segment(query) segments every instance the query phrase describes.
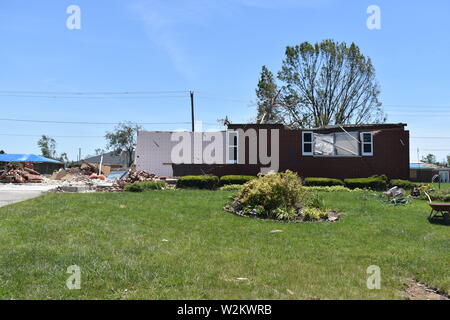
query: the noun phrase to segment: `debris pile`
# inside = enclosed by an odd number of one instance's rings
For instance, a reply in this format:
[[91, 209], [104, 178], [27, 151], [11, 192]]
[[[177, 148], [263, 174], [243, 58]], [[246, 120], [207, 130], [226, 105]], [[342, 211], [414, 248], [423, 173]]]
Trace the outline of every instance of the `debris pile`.
[[7, 183], [39, 183], [43, 181], [43, 177], [29, 165], [22, 168], [16, 165], [12, 164], [7, 164], [4, 170], [0, 170], [0, 182]]
[[125, 185], [141, 181], [151, 181], [157, 179], [156, 175], [145, 171], [135, 171], [130, 169], [127, 176], [126, 174], [124, 178], [119, 179], [114, 182], [112, 186], [106, 186], [98, 185], [96, 191], [101, 192], [120, 192], [124, 190]]

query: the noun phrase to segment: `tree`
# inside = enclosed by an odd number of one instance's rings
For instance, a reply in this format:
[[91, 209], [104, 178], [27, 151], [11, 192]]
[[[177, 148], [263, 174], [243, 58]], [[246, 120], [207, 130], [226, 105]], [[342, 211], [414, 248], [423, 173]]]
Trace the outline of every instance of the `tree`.
[[260, 110], [274, 110], [282, 123], [294, 127], [319, 127], [336, 124], [349, 124], [376, 123], [385, 122], [386, 118], [378, 98], [380, 93], [379, 86], [376, 80], [375, 71], [370, 58], [364, 56], [353, 42], [349, 47], [345, 42], [339, 43], [332, 40], [325, 40], [313, 45], [308, 42], [304, 42], [299, 45], [286, 48], [281, 70], [277, 78], [282, 83], [278, 89], [269, 70], [263, 66], [257, 90], [258, 117]]
[[428, 155], [424, 157], [423, 156], [421, 161], [425, 163], [432, 164], [436, 164], [437, 160], [436, 162], [436, 156], [432, 154], [428, 154]]
[[135, 148], [136, 139], [137, 131], [141, 129], [140, 125], [130, 122], [121, 123], [115, 127], [114, 132], [107, 132], [105, 137], [108, 141], [107, 148], [114, 150], [116, 154], [125, 153], [127, 158], [127, 163], [129, 167], [133, 164], [133, 152]]
[[37, 143], [38, 145], [41, 150], [41, 155], [48, 158], [55, 158], [56, 156], [56, 141], [52, 138], [48, 136], [44, 135], [43, 135]]
[[5, 151], [4, 150], [0, 150], [0, 154], [5, 154]]
[[280, 92], [276, 83], [275, 82], [274, 77], [271, 71], [265, 66], [263, 66], [258, 84], [256, 91], [256, 95], [258, 100], [257, 111], [257, 119], [261, 121], [262, 120], [269, 123], [275, 123], [281, 121], [279, 114], [278, 106], [275, 102], [279, 96]]
[[60, 157], [58, 159], [63, 162], [67, 164], [69, 161], [68, 156], [66, 152], [62, 153], [61, 153]]
[[104, 150], [100, 148], [96, 148], [98, 149], [95, 149], [95, 153], [96, 157], [98, 155], [100, 155], [104, 153]]

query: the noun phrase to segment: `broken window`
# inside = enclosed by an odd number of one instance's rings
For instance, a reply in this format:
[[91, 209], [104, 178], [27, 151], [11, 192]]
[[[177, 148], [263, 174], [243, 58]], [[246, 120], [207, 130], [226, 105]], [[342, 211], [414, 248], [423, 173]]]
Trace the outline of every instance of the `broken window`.
[[309, 156], [333, 156], [337, 157], [341, 156], [348, 157], [364, 155], [362, 156], [373, 155], [373, 140], [372, 133], [368, 132], [364, 133], [354, 132], [338, 132], [327, 134], [322, 134], [310, 132], [302, 132], [303, 141], [302, 154]]
[[234, 131], [228, 131], [227, 134], [227, 162], [230, 163], [237, 163], [238, 157], [238, 132]]
[[314, 134], [314, 155], [329, 156], [331, 156], [335, 154], [335, 138], [334, 134]]
[[359, 156], [359, 146], [358, 133], [352, 132], [348, 132], [350, 133], [336, 133], [335, 136], [335, 155], [340, 156]]

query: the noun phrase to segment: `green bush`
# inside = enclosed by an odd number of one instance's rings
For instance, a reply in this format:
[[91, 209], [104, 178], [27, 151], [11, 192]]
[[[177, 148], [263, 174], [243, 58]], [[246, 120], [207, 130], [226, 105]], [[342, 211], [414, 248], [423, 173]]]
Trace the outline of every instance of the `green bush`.
[[225, 175], [227, 176], [222, 176], [220, 179], [220, 184], [221, 186], [228, 185], [242, 185], [250, 181], [251, 180], [256, 178], [256, 176], [240, 175]]
[[383, 179], [379, 178], [375, 178], [371, 177], [373, 178], [365, 178], [347, 179], [343, 180], [347, 188], [354, 189], [358, 188], [361, 189], [368, 189], [380, 191], [385, 191], [388, 187], [388, 183]]
[[211, 190], [217, 188], [217, 187], [219, 183], [219, 179], [217, 176], [209, 175], [199, 175], [197, 176], [186, 176], [180, 177], [177, 181], [177, 185], [176, 183], [177, 188], [183, 188], [204, 189], [209, 189]]
[[392, 187], [396, 186], [400, 188], [402, 188], [406, 190], [410, 190], [417, 186], [417, 184], [407, 180], [395, 179], [390, 181], [390, 186]]
[[310, 191], [317, 192], [315, 191], [322, 192], [360, 192], [365, 190], [357, 188], [353, 189], [350, 189], [346, 187], [342, 186], [329, 186], [331, 187], [323, 186], [313, 186], [309, 187], [305, 187]]
[[308, 198], [308, 190], [302, 186], [300, 179], [296, 173], [289, 170], [283, 173], [272, 174], [254, 179], [243, 185], [235, 200], [235, 205], [242, 208], [245, 213], [249, 212], [253, 214], [265, 217], [282, 220], [288, 220], [293, 219], [300, 209], [301, 209]]
[[125, 185], [124, 190], [128, 192], [142, 192], [152, 190], [160, 190], [164, 189], [166, 185], [166, 181], [141, 181], [137, 182], [133, 182], [135, 183]]
[[[432, 201], [441, 202], [450, 202], [450, 190], [441, 190], [437, 191], [427, 191]], [[424, 193], [421, 193], [421, 197], [419, 197], [423, 200], [429, 200]]]
[[238, 184], [232, 184], [228, 185], [225, 185], [219, 188], [222, 191], [239, 191], [242, 187], [242, 185]]
[[304, 185], [307, 186], [344, 186], [344, 182], [342, 180], [330, 178], [319, 178], [309, 177], [311, 178], [306, 178], [304, 181]]
[[384, 174], [377, 174], [379, 175], [374, 175], [369, 177], [369, 178], [380, 179], [386, 182], [386, 184], [389, 184], [390, 179]]
[[313, 221], [325, 219], [328, 217], [328, 211], [320, 208], [308, 207], [306, 207], [302, 209], [302, 215], [306, 221]]

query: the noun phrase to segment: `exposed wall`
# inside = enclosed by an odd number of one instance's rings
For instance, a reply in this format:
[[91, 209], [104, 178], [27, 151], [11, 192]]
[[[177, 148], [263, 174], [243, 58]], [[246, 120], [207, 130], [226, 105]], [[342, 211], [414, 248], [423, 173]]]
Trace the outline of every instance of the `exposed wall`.
[[[135, 161], [137, 170], [144, 170], [155, 174], [159, 176], [177, 176], [181, 174], [175, 173], [172, 168], [173, 162], [171, 155], [173, 149], [180, 143], [177, 141], [171, 141], [172, 134], [179, 134], [179, 132], [147, 131], [139, 131], [137, 136], [136, 155]], [[188, 166], [192, 166], [191, 169], [195, 171], [198, 166], [203, 162], [203, 155], [202, 150], [206, 152], [205, 147], [211, 143], [211, 135], [219, 137], [218, 144], [220, 145], [217, 164], [225, 164], [225, 154], [224, 154], [226, 139], [225, 132], [194, 132], [182, 132], [189, 141], [190, 149], [186, 151], [190, 154]]]
[[[246, 129], [253, 128], [257, 131], [261, 129], [278, 129], [280, 138], [280, 156], [279, 171], [284, 171], [288, 169], [298, 172], [302, 177], [327, 177], [340, 179], [366, 177], [376, 174], [384, 174], [393, 179], [409, 179], [409, 132], [400, 125], [388, 125], [359, 128], [346, 128], [347, 131], [373, 132], [373, 156], [343, 157], [302, 156], [302, 130], [286, 130], [283, 125], [261, 125], [249, 124], [247, 125], [230, 125], [228, 129]], [[226, 138], [225, 132], [221, 132], [224, 156], [222, 162], [214, 165], [206, 165], [193, 158], [191, 162], [195, 164], [173, 164], [170, 157], [172, 148], [178, 143], [170, 141], [171, 132], [156, 132], [140, 131], [138, 137], [136, 152], [136, 161], [137, 169], [149, 171], [158, 175], [171, 176], [179, 176], [191, 174], [214, 174], [220, 176], [230, 174], [244, 174], [255, 175], [260, 172], [262, 166], [258, 164], [248, 164], [248, 144], [246, 145], [247, 155], [245, 164], [226, 164], [225, 160]], [[317, 130], [321, 133], [342, 132], [339, 128], [332, 130]], [[270, 133], [268, 139], [268, 152], [271, 153]], [[210, 143], [203, 141], [203, 148]], [[196, 152], [193, 148], [193, 157]], [[194, 137], [190, 132], [192, 141]]]
[[[282, 126], [278, 126], [280, 133], [280, 171], [284, 171], [288, 169], [298, 172], [302, 177], [327, 177], [340, 179], [366, 177], [376, 174], [384, 174], [393, 179], [409, 179], [409, 131], [404, 130], [403, 127], [385, 128], [379, 129], [379, 127], [359, 129], [358, 128], [345, 130], [349, 131], [374, 132], [374, 156], [350, 157], [329, 157], [307, 156], [302, 156], [302, 130], [285, 130]], [[220, 176], [227, 174], [231, 171], [241, 174], [254, 174], [260, 166], [256, 165], [241, 164], [230, 166], [217, 166], [210, 168], [209, 173], [215, 174]], [[245, 128], [253, 128], [257, 130], [264, 128], [270, 128], [270, 126], [246, 125]], [[329, 133], [334, 131], [341, 132], [343, 130], [320, 130], [320, 133]], [[229, 129], [237, 129], [242, 126], [232, 125]], [[269, 151], [270, 149], [270, 137], [269, 140]]]

